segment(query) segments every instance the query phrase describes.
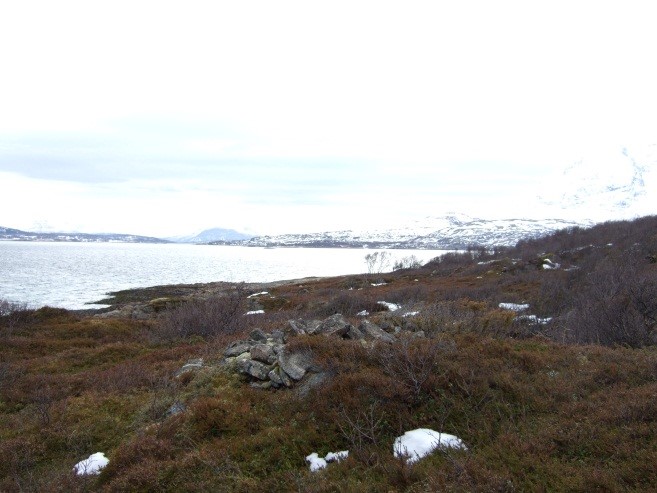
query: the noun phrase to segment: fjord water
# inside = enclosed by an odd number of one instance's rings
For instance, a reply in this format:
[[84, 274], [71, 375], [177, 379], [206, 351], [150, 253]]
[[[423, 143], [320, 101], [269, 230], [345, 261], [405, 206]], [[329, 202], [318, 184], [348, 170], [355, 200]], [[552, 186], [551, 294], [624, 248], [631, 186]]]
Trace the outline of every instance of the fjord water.
[[[0, 299], [24, 303], [34, 308], [46, 305], [71, 309], [97, 308], [89, 303], [103, 299], [108, 292], [131, 288], [171, 284], [205, 283], [218, 281], [237, 282], [266, 282], [316, 276], [320, 277], [362, 273], [366, 271], [365, 254], [372, 252], [366, 249], [316, 248], [267, 248], [174, 244], [81, 243], [32, 242], [0, 241]], [[439, 250], [390, 250], [392, 261], [412, 255], [425, 262], [446, 252]]]

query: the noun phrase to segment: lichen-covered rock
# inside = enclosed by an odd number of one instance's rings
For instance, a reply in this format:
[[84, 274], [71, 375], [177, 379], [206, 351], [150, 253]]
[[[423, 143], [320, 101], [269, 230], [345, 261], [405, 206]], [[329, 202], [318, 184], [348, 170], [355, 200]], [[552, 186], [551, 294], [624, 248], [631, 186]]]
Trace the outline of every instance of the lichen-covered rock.
[[203, 366], [203, 361], [202, 357], [197, 359], [193, 359], [184, 364], [180, 369], [176, 371], [175, 376], [177, 377], [184, 373], [202, 368]]
[[271, 370], [271, 366], [265, 364], [260, 362], [248, 359], [238, 362], [237, 367], [239, 372], [246, 375], [249, 375], [259, 380], [263, 381], [268, 380], [268, 374]]
[[267, 390], [271, 388], [272, 386], [272, 382], [270, 381], [265, 381], [263, 382], [254, 382], [250, 383], [250, 387], [262, 390]]
[[273, 347], [267, 344], [256, 344], [250, 348], [250, 356], [252, 360], [258, 361], [267, 364], [273, 364], [276, 360], [276, 355], [274, 351]]
[[302, 381], [298, 383], [297, 390], [299, 396], [304, 397], [308, 395], [311, 390], [319, 387], [325, 384], [326, 381], [331, 377], [330, 373], [324, 371], [308, 373], [307, 375]]
[[271, 338], [267, 339], [270, 340], [275, 344], [281, 345], [286, 343], [284, 331], [278, 330], [273, 330], [271, 334]]
[[319, 333], [328, 336], [346, 336], [350, 330], [351, 326], [341, 314], [335, 314], [321, 322], [315, 331], [308, 333]]
[[290, 353], [286, 351], [282, 351], [278, 356], [278, 363], [280, 368], [291, 378], [296, 381], [301, 380], [312, 365], [312, 358], [308, 352], [298, 352]]
[[275, 368], [269, 372], [268, 375], [269, 380], [274, 384], [278, 386], [282, 386], [285, 384], [284, 383], [279, 373], [278, 368]]
[[261, 329], [259, 328], [255, 328], [250, 332], [249, 337], [250, 340], [264, 343], [267, 342], [268, 337], [266, 333]]
[[303, 335], [307, 334], [312, 335], [317, 333], [322, 321], [318, 320], [312, 320], [308, 321], [301, 319], [296, 320], [289, 320], [287, 326], [285, 327], [284, 332], [289, 335]]
[[359, 327], [360, 331], [364, 333], [367, 338], [378, 340], [385, 342], [392, 343], [395, 341], [395, 337], [392, 335], [386, 332], [377, 325], [367, 320], [366, 320], [361, 323]]
[[365, 338], [365, 336], [363, 332], [358, 328], [354, 326], [351, 326], [348, 333], [346, 335], [347, 338], [353, 340], [360, 340]]
[[294, 335], [302, 335], [306, 334], [306, 325], [305, 321], [301, 320], [289, 320], [285, 329], [289, 334]]
[[289, 388], [293, 386], [294, 382], [279, 366], [277, 370], [278, 375], [283, 383], [284, 386]]
[[224, 356], [229, 357], [234, 357], [246, 352], [249, 352], [253, 344], [243, 341], [236, 341], [231, 343], [224, 352]]

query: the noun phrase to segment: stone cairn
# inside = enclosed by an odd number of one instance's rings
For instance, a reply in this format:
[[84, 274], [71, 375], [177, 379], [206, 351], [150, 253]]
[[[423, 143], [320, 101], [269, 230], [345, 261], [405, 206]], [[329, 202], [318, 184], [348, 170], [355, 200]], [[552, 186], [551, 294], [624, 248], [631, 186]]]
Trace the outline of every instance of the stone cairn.
[[301, 350], [292, 351], [288, 350], [285, 343], [288, 335], [313, 335], [336, 336], [348, 339], [366, 341], [380, 341], [390, 343], [395, 342], [395, 336], [385, 331], [372, 322], [365, 320], [356, 327], [352, 325], [339, 313], [321, 321], [290, 320], [284, 331], [276, 330], [269, 334], [259, 329], [254, 329], [246, 340], [239, 340], [230, 344], [224, 352], [224, 362], [239, 373], [248, 377], [251, 381], [251, 386], [262, 389], [291, 387], [309, 372], [321, 372], [313, 363], [311, 353]]

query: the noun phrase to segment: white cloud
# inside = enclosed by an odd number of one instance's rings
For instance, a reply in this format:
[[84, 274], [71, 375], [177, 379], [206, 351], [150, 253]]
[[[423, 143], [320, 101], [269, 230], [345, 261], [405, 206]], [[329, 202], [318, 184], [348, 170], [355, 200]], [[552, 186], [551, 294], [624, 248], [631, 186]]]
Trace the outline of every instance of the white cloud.
[[142, 231], [186, 228], [192, 215], [204, 224], [257, 229], [312, 229], [313, 224], [368, 222], [372, 216], [417, 217], [446, 210], [513, 211], [550, 170], [573, 162], [582, 150], [609, 143], [650, 142], [657, 133], [657, 76], [651, 64], [657, 39], [648, 5], [556, 2], [545, 5], [518, 1], [413, 2], [222, 2], [141, 2], [23, 1], [4, 5], [0, 21], [3, 73], [0, 83], [0, 170], [51, 182], [12, 179], [18, 196], [32, 195], [34, 188], [57, 203], [24, 206], [0, 217], [10, 227], [38, 217], [88, 227], [93, 217], [104, 229], [127, 224]]

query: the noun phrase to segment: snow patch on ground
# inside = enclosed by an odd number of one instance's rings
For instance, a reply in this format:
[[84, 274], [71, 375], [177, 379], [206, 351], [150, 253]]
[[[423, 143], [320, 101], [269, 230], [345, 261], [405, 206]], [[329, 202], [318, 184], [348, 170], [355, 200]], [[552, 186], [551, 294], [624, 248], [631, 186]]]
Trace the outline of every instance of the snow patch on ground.
[[308, 463], [311, 472], [316, 472], [322, 469], [326, 468], [328, 463], [339, 462], [347, 458], [349, 454], [349, 451], [341, 451], [339, 452], [330, 452], [323, 458], [319, 457], [318, 453], [312, 453], [305, 458]]
[[270, 293], [266, 291], [262, 291], [264, 292], [256, 293], [252, 294], [247, 297], [248, 298], [252, 298], [264, 295], [268, 295]]
[[330, 452], [326, 455], [325, 460], [329, 463], [334, 462], [338, 462], [347, 459], [349, 454], [349, 451], [342, 451], [338, 452]]
[[394, 440], [393, 449], [395, 458], [407, 458], [408, 463], [413, 463], [430, 454], [438, 449], [445, 449], [450, 448], [468, 450], [461, 439], [453, 435], [434, 431], [434, 430], [422, 428], [409, 431]]
[[503, 303], [499, 303], [499, 308], [507, 310], [516, 311], [522, 311], [528, 309], [530, 305], [528, 304]]
[[359, 316], [368, 316], [371, 314], [366, 310], [363, 310], [355, 315]]
[[522, 315], [517, 317], [516, 316], [516, 320], [526, 320], [530, 322], [532, 324], [541, 325], [545, 325], [551, 321], [553, 317], [544, 318], [540, 318], [535, 315]]
[[402, 307], [400, 305], [383, 301], [378, 301], [377, 304], [387, 307], [390, 312], [395, 311]]
[[88, 459], [78, 462], [74, 467], [75, 472], [77, 476], [86, 475], [92, 475], [99, 474], [102, 469], [110, 462], [101, 451], [91, 455]]
[[382, 283], [371, 283], [371, 286], [375, 287], [384, 286], [388, 284], [384, 282]]
[[556, 270], [560, 268], [562, 264], [552, 262], [551, 260], [547, 259], [546, 258], [543, 262], [542, 267], [545, 270]]
[[324, 458], [320, 458], [317, 453], [312, 453], [305, 458], [309, 464], [310, 472], [314, 472], [318, 471], [327, 467], [327, 462]]
[[413, 311], [402, 314], [402, 317], [410, 317], [418, 315], [421, 312], [417, 311]]
[[266, 312], [263, 310], [252, 310], [254, 311], [249, 311], [244, 314], [246, 315], [250, 315], [263, 314]]

